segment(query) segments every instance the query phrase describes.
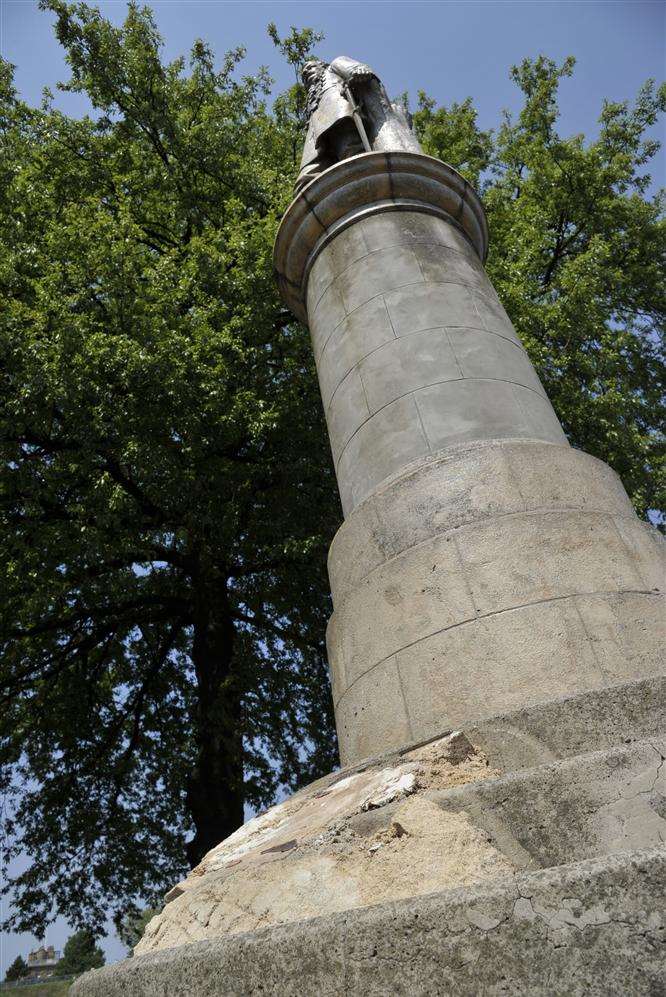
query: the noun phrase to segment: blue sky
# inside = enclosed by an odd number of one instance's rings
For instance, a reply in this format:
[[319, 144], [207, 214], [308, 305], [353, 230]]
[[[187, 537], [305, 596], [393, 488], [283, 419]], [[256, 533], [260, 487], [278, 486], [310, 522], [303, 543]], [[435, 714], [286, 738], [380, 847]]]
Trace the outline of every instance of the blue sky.
[[[282, 63], [266, 34], [266, 24], [273, 19], [282, 35], [292, 26], [317, 28], [327, 35], [317, 54], [328, 59], [344, 53], [367, 61], [383, 80], [391, 94], [410, 92], [413, 101], [420, 88], [443, 104], [472, 96], [482, 128], [497, 127], [503, 109], [516, 110], [519, 105], [518, 95], [507, 74], [511, 64], [542, 53], [558, 61], [571, 54], [578, 60], [575, 75], [562, 84], [560, 130], [565, 134], [582, 132], [593, 137], [603, 99], [622, 100], [634, 97], [641, 83], [650, 76], [663, 81], [666, 58], [666, 4], [661, 0], [541, 0], [485, 0], [410, 2], [403, 0], [316, 0], [259, 2], [228, 0], [154, 0], [153, 7], [169, 59], [187, 53], [194, 39], [204, 37], [218, 54], [239, 44], [247, 47], [247, 72], [267, 64], [280, 90], [292, 82], [291, 70]], [[36, 0], [0, 0], [0, 55], [17, 65], [16, 82], [24, 99], [38, 103], [43, 85], [51, 87], [67, 77], [67, 69], [52, 30], [53, 17], [38, 10]], [[0, 939], [0, 971], [36, 944], [30, 936], [11, 936]], [[124, 0], [96, 4], [112, 21], [121, 22], [127, 7]], [[81, 114], [86, 104], [74, 95], [60, 95], [57, 102], [66, 113]], [[48, 933], [47, 940], [61, 949], [69, 930], [61, 920]], [[109, 961], [123, 957], [124, 949], [113, 936], [104, 944]], [[658, 184], [664, 184], [664, 151], [651, 171]]]
[[[421, 88], [442, 103], [473, 96], [483, 128], [496, 126], [503, 108], [517, 108], [518, 95], [507, 74], [511, 64], [542, 52], [559, 61], [571, 53], [578, 59], [575, 76], [563, 84], [561, 99], [563, 132], [594, 134], [603, 97], [620, 100], [632, 97], [646, 77], [664, 78], [666, 4], [661, 0], [573, 0], [459, 2], [388, 0], [288, 0], [267, 3], [262, 0], [155, 0], [152, 5], [170, 58], [187, 52], [194, 38], [204, 37], [218, 53], [240, 44], [246, 45], [248, 71], [267, 64], [279, 89], [292, 82], [290, 69], [284, 65], [266, 35], [266, 23], [275, 20], [282, 34], [292, 25], [317, 27], [327, 35], [319, 51], [325, 58], [344, 53], [364, 59], [382, 76], [392, 94], [408, 91], [414, 97]], [[53, 86], [67, 75], [61, 52], [51, 33], [52, 16], [39, 11], [35, 0], [0, 0], [0, 51], [17, 66], [17, 83], [25, 98], [37, 102], [43, 85]], [[105, 15], [120, 23], [127, 7], [123, 0], [98, 3]], [[84, 103], [74, 95], [62, 95], [59, 101], [64, 110], [80, 114]]]

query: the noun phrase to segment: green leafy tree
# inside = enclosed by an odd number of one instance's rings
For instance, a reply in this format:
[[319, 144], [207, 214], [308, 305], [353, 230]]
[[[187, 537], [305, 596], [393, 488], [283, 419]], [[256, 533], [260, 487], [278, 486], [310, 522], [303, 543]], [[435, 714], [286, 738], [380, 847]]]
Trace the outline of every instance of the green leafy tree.
[[15, 902], [8, 926], [39, 931], [57, 911], [99, 932], [107, 914], [158, 902], [166, 887], [243, 821], [244, 807], [265, 808], [281, 785], [290, 790], [335, 766], [334, 726], [325, 662], [324, 630], [330, 610], [325, 573], [325, 552], [340, 515], [308, 339], [279, 302], [272, 271], [272, 245], [278, 219], [290, 199], [294, 170], [292, 133], [266, 110], [267, 77], [239, 75], [240, 51], [229, 53], [218, 71], [205, 44], [195, 43], [188, 72], [182, 59], [165, 66], [151, 13], [130, 5], [126, 23], [117, 29], [91, 7], [49, 1], [72, 73], [66, 90], [88, 95], [94, 113], [77, 121], [58, 112], [48, 95], [39, 110], [18, 101], [7, 64], [2, 67], [0, 232], [2, 517], [3, 779], [15, 805], [6, 830], [11, 853], [28, 852], [32, 864], [9, 885]]
[[63, 976], [78, 975], [91, 969], [98, 968], [104, 965], [105, 961], [104, 953], [96, 944], [95, 936], [90, 929], [84, 928], [72, 934], [65, 944], [62, 957], [56, 965], [55, 976]]
[[123, 920], [119, 930], [119, 935], [122, 941], [127, 947], [131, 956], [134, 949], [141, 939], [149, 922], [160, 911], [155, 908], [146, 908], [136, 913], [130, 913]]
[[27, 976], [29, 972], [29, 968], [27, 963], [20, 954], [9, 966], [6, 972], [5, 979], [7, 982], [11, 982], [19, 980]]
[[471, 102], [439, 109], [422, 93], [414, 121], [427, 151], [451, 163], [481, 190], [491, 233], [488, 273], [536, 367], [572, 444], [608, 462], [620, 475], [640, 515], [650, 510], [663, 527], [666, 483], [664, 475], [664, 353], [666, 225], [663, 216], [663, 192], [648, 196], [651, 180], [647, 168], [659, 145], [648, 133], [666, 107], [666, 87], [647, 82], [632, 107], [628, 102], [603, 104], [598, 138], [587, 144], [581, 135], [564, 138], [557, 132], [558, 84], [573, 72], [574, 60], [569, 58], [560, 66], [543, 56], [512, 68], [512, 78], [524, 95], [523, 108], [514, 120], [507, 115], [496, 135], [479, 130]]

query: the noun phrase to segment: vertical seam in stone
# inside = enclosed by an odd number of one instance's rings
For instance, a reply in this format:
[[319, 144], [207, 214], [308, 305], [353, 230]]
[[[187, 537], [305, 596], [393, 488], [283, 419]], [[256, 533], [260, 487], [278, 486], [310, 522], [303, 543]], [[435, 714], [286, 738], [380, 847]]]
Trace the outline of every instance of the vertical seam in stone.
[[392, 177], [392, 167], [391, 160], [389, 154], [385, 154], [385, 160], [386, 164], [387, 176], [389, 188], [389, 197], [392, 202], [395, 203], [395, 192], [394, 185]]
[[322, 230], [322, 236], [328, 232], [328, 228], [323, 221], [319, 216], [315, 207], [308, 197], [306, 193], [302, 192], [301, 194], [310, 211], [321, 228]]
[[459, 209], [457, 213], [457, 219], [462, 227], [462, 221], [464, 213], [464, 206], [467, 196], [468, 189], [470, 185], [464, 178], [463, 181], [463, 192], [460, 198], [460, 205]]
[[361, 219], [349, 227], [349, 229], [357, 229], [361, 237], [364, 246], [366, 251], [366, 255], [369, 255], [371, 251], [365, 236], [363, 228], [363, 219]]
[[368, 417], [371, 418], [373, 413], [369, 404], [369, 400], [367, 395], [366, 386], [365, 386], [361, 369], [362, 360], [356, 364], [355, 368], [354, 368], [357, 372], [362, 389], [365, 402], [368, 413]]
[[[483, 618], [479, 614], [481, 613], [475, 601], [470, 583], [467, 575], [466, 566], [460, 547], [457, 536], [453, 532], [451, 539], [454, 546], [460, 569], [469, 598], [471, 606], [475, 614], [475, 619]], [[487, 616], [493, 614], [482, 614]]]
[[[329, 333], [324, 343], [318, 356], [315, 352], [315, 362], [318, 365], [322, 358], [330, 340], [333, 335], [347, 319], [351, 313], [348, 310], [341, 293], [339, 293], [340, 300], [344, 313], [344, 318], [334, 326]], [[313, 312], [313, 322], [318, 307], [325, 294], [333, 288], [338, 278], [337, 276], [331, 283], [323, 294]], [[352, 311], [357, 310], [352, 308]]]
[[465, 379], [465, 375], [462, 368], [461, 364], [458, 358], [454, 347], [453, 342], [450, 336], [448, 327], [443, 327], [456, 365], [460, 374], [460, 379]]
[[416, 392], [413, 392], [411, 396], [412, 396], [420, 424], [429, 453], [433, 452], [432, 446], [427, 433], [425, 427], [416, 396]]
[[508, 475], [517, 491], [524, 511], [529, 512], [527, 501], [521, 490], [519, 480], [513, 468], [508, 454], [502, 451], [500, 455], [506, 467]]
[[471, 299], [473, 307], [477, 315], [482, 328], [485, 332], [490, 332], [486, 323], [478, 307], [474, 293], [470, 290], [469, 292]]
[[[384, 557], [384, 561], [375, 567], [379, 567], [393, 556], [390, 548], [387, 544], [388, 539], [387, 532], [384, 527], [385, 525], [380, 515], [375, 496], [371, 492], [367, 499], [376, 526], [377, 532], [375, 536], [379, 549]], [[364, 580], [374, 569], [370, 569], [363, 577], [358, 580], [358, 584]]]
[[385, 294], [383, 292], [381, 296], [386, 311], [389, 323], [393, 333], [395, 339], [399, 338], [395, 330], [385, 298]]
[[517, 389], [517, 385], [512, 382], [505, 382], [510, 384], [512, 394], [520, 412], [522, 418], [524, 430], [528, 437], [530, 434], [530, 423], [526, 416], [525, 411], [522, 405]]
[[421, 262], [412, 245], [409, 247], [413, 257], [415, 260], [423, 281], [424, 283], [428, 283], [426, 278], [424, 272]]
[[340, 677], [341, 681], [337, 683], [338, 687], [342, 688], [342, 691], [338, 697], [338, 702], [348, 689], [348, 671], [343, 639], [339, 639], [338, 644], [338, 648], [342, 674]]
[[608, 517], [611, 520], [613, 528], [620, 541], [621, 546], [627, 553], [632, 566], [641, 582], [647, 590], [650, 584], [641, 570], [638, 561], [633, 552], [629, 547], [619, 529], [615, 520], [615, 517], [609, 514]]
[[597, 653], [596, 644], [591, 635], [580, 609], [578, 602], [580, 595], [574, 595], [572, 602], [585, 634], [600, 676], [607, 686], [609, 683], [609, 678], [602, 665]]
[[400, 691], [402, 699], [405, 716], [411, 741], [415, 739], [413, 727], [405, 693], [398, 659], [398, 652], [396, 652], [393, 657]]

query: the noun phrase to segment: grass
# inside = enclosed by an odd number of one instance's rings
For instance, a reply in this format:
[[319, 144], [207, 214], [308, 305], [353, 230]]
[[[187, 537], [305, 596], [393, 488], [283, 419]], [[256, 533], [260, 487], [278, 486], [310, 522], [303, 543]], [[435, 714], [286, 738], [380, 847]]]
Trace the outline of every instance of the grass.
[[11, 987], [0, 986], [0, 993], [16, 995], [16, 997], [66, 997], [73, 981], [71, 980], [64, 980], [56, 981], [52, 981], [18, 987]]

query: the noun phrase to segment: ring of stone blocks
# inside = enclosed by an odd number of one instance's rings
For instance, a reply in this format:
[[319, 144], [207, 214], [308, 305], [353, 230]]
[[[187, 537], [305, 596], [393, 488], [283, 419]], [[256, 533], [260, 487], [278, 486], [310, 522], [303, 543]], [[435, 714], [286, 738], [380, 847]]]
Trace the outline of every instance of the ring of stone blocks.
[[433, 157], [407, 152], [372, 152], [350, 158], [332, 166], [309, 184], [290, 205], [279, 227], [274, 248], [274, 263], [278, 282], [285, 302], [298, 318], [307, 323], [306, 295], [309, 273], [318, 254], [337, 234], [360, 219], [376, 213], [397, 210], [419, 211], [441, 217], [462, 231], [481, 260], [485, 262], [488, 246], [488, 227], [481, 201], [469, 183], [453, 168]]

